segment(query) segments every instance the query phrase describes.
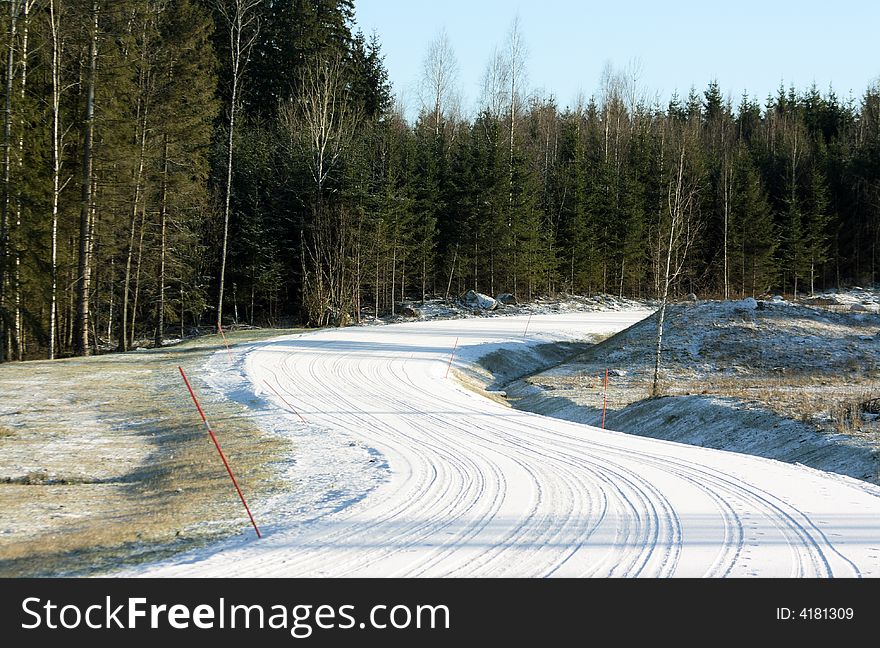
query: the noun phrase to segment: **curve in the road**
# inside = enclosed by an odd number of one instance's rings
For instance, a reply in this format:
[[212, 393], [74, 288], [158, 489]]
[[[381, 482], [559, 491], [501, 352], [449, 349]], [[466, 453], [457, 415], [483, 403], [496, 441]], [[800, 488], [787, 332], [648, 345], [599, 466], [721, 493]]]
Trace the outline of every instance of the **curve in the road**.
[[[264, 576], [619, 576], [623, 577], [708, 576], [855, 577], [880, 575], [880, 489], [855, 480], [770, 460], [626, 435], [509, 409], [444, 376], [449, 353], [456, 337], [465, 359], [478, 356], [480, 343], [521, 345], [526, 318], [510, 317], [428, 322], [331, 330], [261, 344], [245, 360], [246, 373], [257, 394], [266, 380], [312, 424], [344, 434], [381, 452], [388, 464], [388, 479], [360, 501], [307, 523], [279, 522], [262, 541], [222, 547], [147, 567], [139, 572], [150, 575]], [[532, 317], [528, 332], [549, 340], [617, 331], [648, 315], [644, 312], [606, 312]], [[272, 393], [264, 395], [283, 412], [290, 408]], [[291, 430], [300, 423], [290, 411]]]

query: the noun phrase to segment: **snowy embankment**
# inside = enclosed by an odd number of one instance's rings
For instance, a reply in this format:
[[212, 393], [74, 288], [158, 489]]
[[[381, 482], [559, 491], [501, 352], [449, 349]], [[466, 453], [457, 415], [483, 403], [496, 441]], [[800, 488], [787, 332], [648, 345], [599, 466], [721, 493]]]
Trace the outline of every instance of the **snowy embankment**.
[[876, 306], [862, 290], [819, 297], [821, 308], [789, 303], [777, 298], [760, 306], [753, 300], [675, 304], [668, 311], [661, 386], [664, 398], [650, 399], [656, 326], [654, 320], [646, 320], [548, 371], [537, 370], [521, 381], [513, 377], [500, 383], [514, 407], [576, 422], [599, 424], [603, 402], [602, 374], [610, 368], [607, 426], [615, 430], [654, 438], [750, 454], [833, 472], [876, 483], [880, 482], [880, 427], [873, 409], [880, 403], [875, 387], [880, 365], [880, 318], [863, 310], [852, 310], [853, 304], [865, 310]]
[[[257, 418], [280, 433], [295, 435], [300, 453], [289, 468], [290, 479], [300, 482], [289, 498], [253, 505], [265, 536], [261, 542], [243, 538], [134, 571], [140, 575], [245, 576], [880, 576], [880, 488], [839, 476], [764, 459], [626, 435], [510, 409], [455, 380], [456, 371], [495, 349], [616, 332], [649, 315], [647, 311], [630, 311], [420, 322], [398, 325], [327, 330], [255, 345], [244, 352], [237, 385], [224, 386], [237, 398], [252, 402]], [[447, 363], [457, 339], [458, 349], [453, 371], [446, 379]], [[218, 360], [212, 370], [223, 372]]]

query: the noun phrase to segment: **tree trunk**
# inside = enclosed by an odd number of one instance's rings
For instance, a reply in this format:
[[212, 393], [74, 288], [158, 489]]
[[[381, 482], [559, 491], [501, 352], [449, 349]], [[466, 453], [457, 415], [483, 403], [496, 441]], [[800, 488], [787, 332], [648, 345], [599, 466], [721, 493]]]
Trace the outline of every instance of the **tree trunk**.
[[661, 306], [658, 316], [655, 355], [655, 363], [653, 375], [652, 392], [653, 397], [659, 396], [660, 387], [659, 382], [659, 376], [662, 357], [662, 342], [669, 289], [672, 278], [671, 274], [673, 251], [676, 238], [676, 229], [681, 217], [681, 196], [683, 181], [684, 159], [684, 149], [682, 149], [680, 160], [674, 201], [671, 206], [670, 213], [671, 218], [669, 235], [662, 295]]
[[478, 287], [478, 238], [475, 232], [474, 241], [474, 291], [478, 292], [479, 288]]
[[[87, 257], [89, 260], [89, 267], [90, 271], [88, 276], [89, 286], [89, 300], [87, 303], [89, 311], [88, 323], [94, 331], [94, 317], [92, 314], [91, 302], [95, 301], [91, 289], [91, 287], [96, 285], [96, 280], [97, 274], [94, 262], [95, 254], [95, 238], [97, 215], [97, 178], [96, 174], [92, 174], [91, 197], [92, 195], [91, 205], [89, 212], [87, 231]], [[97, 351], [97, 335], [92, 336], [93, 344], [89, 345], [89, 331], [87, 326], [85, 329], [87, 347], [93, 351]]]
[[392, 248], [392, 258], [391, 281], [391, 312], [392, 318], [396, 313], [396, 303], [395, 299], [396, 293], [396, 272], [397, 250], [397, 236], [395, 232], [395, 237]]
[[74, 347], [77, 355], [90, 355], [89, 334], [89, 306], [91, 282], [91, 237], [92, 233], [91, 216], [93, 197], [92, 191], [95, 90], [97, 63], [98, 1], [93, 0], [91, 10], [90, 41], [89, 47], [85, 113], [83, 124], [82, 192], [80, 209], [76, 320], [74, 328]]
[[[214, 5], [224, 17], [228, 28], [229, 44], [229, 51], [232, 79], [229, 109], [229, 128], [227, 140], [227, 167], [224, 203], [224, 226], [219, 283], [216, 325], [219, 330], [222, 325], [222, 321], [228, 246], [234, 156], [234, 136], [242, 75], [246, 67], [250, 53], [259, 31], [258, 15], [254, 12], [263, 0], [235, 0], [230, 4], [225, 0], [214, 0]], [[307, 280], [304, 274], [303, 281]]]
[[3, 194], [0, 203], [0, 363], [6, 359], [7, 336], [8, 335], [5, 306], [7, 281], [7, 268], [9, 257], [9, 210], [11, 199], [11, 158], [12, 136], [12, 100], [14, 89], [15, 67], [15, 42], [19, 9], [19, 2], [9, 2], [9, 17], [10, 21], [9, 42], [7, 52], [6, 78], [3, 131]]
[[459, 246], [457, 242], [452, 262], [449, 279], [445, 295], [445, 299], [448, 300], [450, 295], [451, 287], [455, 271], [455, 268]]
[[[137, 214], [141, 199], [145, 158], [148, 115], [147, 84], [146, 72], [142, 68], [139, 77], [139, 91], [137, 113], [137, 123], [135, 135], [138, 146], [138, 159], [135, 172], [134, 185], [134, 192], [129, 225], [129, 232], [126, 257], [126, 263], [121, 314], [121, 329], [119, 339], [118, 350], [123, 352], [128, 350], [130, 342], [128, 318], [131, 284], [131, 275], [137, 219]], [[141, 63], [145, 64], [146, 54], [142, 52]]]
[[163, 140], [163, 164], [160, 209], [160, 259], [158, 277], [157, 325], [156, 330], [155, 347], [161, 347], [163, 343], [164, 331], [165, 296], [166, 237], [167, 197], [168, 153], [168, 139], [166, 134]]
[[727, 161], [725, 155], [723, 175], [723, 246], [724, 300], [730, 299], [729, 282], [729, 268], [728, 245], [729, 215], [730, 185], [729, 174], [730, 173], [727, 167]]
[[115, 292], [115, 259], [111, 257], [110, 266], [110, 279], [109, 302], [109, 310], [107, 324], [107, 340], [109, 345], [112, 338], [112, 328], [114, 320]]
[[216, 6], [225, 18], [229, 31], [229, 50], [232, 78], [229, 111], [229, 127], [227, 139], [227, 167], [224, 203], [224, 227], [218, 295], [216, 325], [219, 330], [222, 326], [222, 321], [228, 246], [233, 171], [234, 157], [234, 136], [242, 76], [247, 64], [251, 48], [259, 31], [259, 23], [255, 11], [262, 0], [234, 0], [231, 7], [223, 0], [216, 0]]
[[[74, 347], [74, 334], [76, 315], [77, 289], [77, 277], [75, 269], [70, 269], [68, 275], [67, 305], [66, 303], [67, 315], [65, 319], [65, 348], [72, 350]], [[71, 235], [68, 239], [69, 258], [74, 258], [77, 248], [77, 242]]]
[[653, 398], [659, 396], [659, 375], [661, 363], [662, 351], [662, 341], [664, 329], [664, 325], [667, 302], [667, 294], [664, 290], [664, 297], [661, 303], [661, 307], [658, 316], [655, 353], [655, 365], [653, 374], [652, 393]]
[[137, 316], [137, 309], [139, 297], [140, 281], [144, 234], [145, 230], [146, 212], [145, 206], [141, 208], [141, 213], [139, 239], [137, 257], [135, 271], [135, 280], [133, 301], [129, 331], [130, 335], [129, 344], [129, 348], [134, 347], [135, 337], [135, 327]]
[[374, 315], [377, 320], [379, 316], [380, 282], [380, 251], [381, 229], [381, 220], [377, 226], [376, 251], [376, 261], [375, 284], [375, 296]]
[[[21, 234], [22, 216], [22, 206], [20, 183], [16, 188], [16, 208], [15, 231], [16, 235], [13, 239], [15, 250], [14, 291], [14, 333], [17, 360], [22, 361], [24, 354], [24, 336], [22, 314], [21, 257], [21, 244], [19, 240]], [[23, 108], [25, 103], [27, 82], [28, 60], [29, 17], [32, 0], [23, 0], [22, 5], [22, 18], [23, 16], [21, 55], [21, 78], [20, 97], [22, 108], [19, 120], [18, 159], [18, 176], [23, 178], [24, 149], [25, 141], [25, 116]]]
[[227, 170], [224, 207], [224, 225], [219, 289], [217, 311], [217, 325], [218, 331], [222, 326], [222, 318], [228, 243], [233, 169], [234, 149], [234, 134], [237, 98], [238, 73], [236, 64], [234, 64], [232, 97], [230, 104], [230, 120], [227, 144]]
[[61, 137], [61, 30], [60, 19], [55, 12], [55, 0], [49, 0], [49, 14], [52, 36], [52, 63], [51, 67], [52, 83], [52, 255], [51, 265], [52, 283], [51, 305], [49, 311], [49, 360], [55, 360], [55, 341], [58, 336], [58, 207], [61, 193], [61, 151], [63, 143]]

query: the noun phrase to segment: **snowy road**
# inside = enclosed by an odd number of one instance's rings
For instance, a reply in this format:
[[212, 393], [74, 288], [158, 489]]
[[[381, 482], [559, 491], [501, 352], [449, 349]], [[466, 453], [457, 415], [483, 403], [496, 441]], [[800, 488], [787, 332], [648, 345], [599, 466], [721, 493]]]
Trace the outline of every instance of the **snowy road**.
[[[361, 499], [306, 524], [262, 518], [269, 533], [262, 541], [243, 541], [136, 570], [140, 575], [231, 576], [506, 576], [623, 577], [708, 576], [839, 577], [880, 576], [880, 489], [851, 479], [764, 459], [620, 434], [513, 410], [444, 377], [451, 349], [458, 336], [462, 361], [482, 355], [481, 343], [523, 344], [524, 316], [428, 322], [331, 330], [259, 344], [247, 354], [243, 369], [255, 392], [270, 400], [292, 430], [301, 423], [281, 398], [261, 387], [267, 381], [314, 426], [344, 434], [382, 454], [389, 467], [387, 479]], [[648, 315], [642, 311], [534, 316], [529, 325], [529, 336], [563, 339], [621, 329]]]

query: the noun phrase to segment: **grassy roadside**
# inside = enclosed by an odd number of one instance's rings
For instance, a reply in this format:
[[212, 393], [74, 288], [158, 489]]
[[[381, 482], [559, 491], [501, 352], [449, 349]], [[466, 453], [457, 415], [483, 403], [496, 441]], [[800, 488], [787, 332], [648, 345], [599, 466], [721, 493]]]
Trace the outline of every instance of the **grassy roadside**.
[[[164, 349], [47, 362], [0, 365], [0, 576], [82, 575], [175, 553], [245, 530], [249, 524], [214, 448], [207, 436], [177, 371], [178, 364], [188, 373], [245, 493], [254, 500], [271, 495], [282, 487], [271, 463], [295, 450], [289, 442], [261, 431], [248, 417], [242, 416], [245, 407], [212, 394], [201, 378], [201, 368], [209, 355], [224, 347], [220, 336], [209, 336]], [[296, 331], [263, 330], [230, 332], [230, 344], [250, 342]]]

